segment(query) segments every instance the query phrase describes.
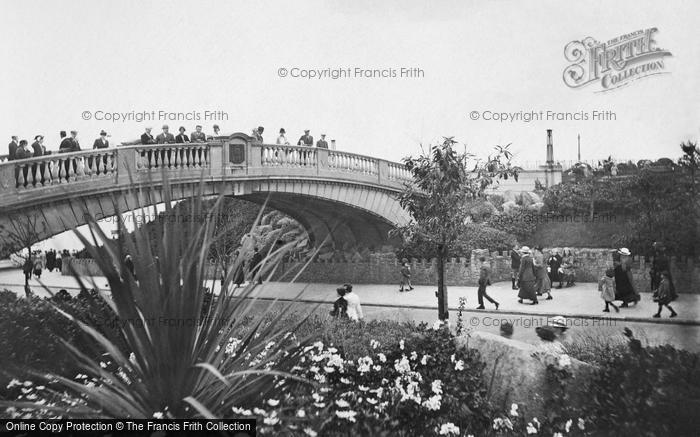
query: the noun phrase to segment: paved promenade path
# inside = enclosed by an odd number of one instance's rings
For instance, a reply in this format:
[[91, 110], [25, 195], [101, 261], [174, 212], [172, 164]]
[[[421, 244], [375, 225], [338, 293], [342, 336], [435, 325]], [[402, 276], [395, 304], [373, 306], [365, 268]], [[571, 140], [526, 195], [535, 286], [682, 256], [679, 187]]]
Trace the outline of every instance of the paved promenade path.
[[[642, 293], [642, 299], [637, 305], [606, 313], [602, 312], [604, 305], [594, 283], [581, 283], [573, 287], [552, 290], [553, 300], [545, 300], [542, 296], [538, 305], [518, 304], [517, 291], [511, 289], [511, 283], [499, 282], [488, 288], [488, 293], [501, 304], [499, 310], [486, 301], [486, 310], [477, 310], [477, 287], [448, 286], [450, 317], [453, 324], [456, 320], [460, 296], [467, 299], [464, 323], [474, 329], [497, 332], [501, 324], [507, 321], [515, 326], [515, 339], [527, 332], [523, 339], [532, 340], [534, 327], [546, 324], [548, 317], [562, 315], [566, 317], [573, 333], [619, 334], [624, 326], [641, 330], [650, 343], [669, 342], [691, 350], [700, 350], [700, 294], [682, 294], [672, 305], [679, 315], [675, 318], [670, 318], [665, 308], [660, 319], [651, 318], [657, 308], [649, 293]], [[435, 294], [436, 286], [416, 286], [413, 291], [400, 293], [396, 285], [357, 284], [353, 287], [361, 300], [367, 319], [382, 319], [424, 321], [431, 323], [437, 319], [437, 301]], [[266, 282], [256, 288], [254, 295], [264, 299], [289, 301], [301, 293], [299, 300], [306, 304], [320, 304], [319, 313], [325, 314], [337, 296], [335, 290], [340, 284]], [[78, 292], [78, 283], [74, 278], [53, 272], [42, 275], [42, 283], [54, 292], [64, 288], [73, 294]], [[20, 270], [0, 270], [0, 289], [9, 289], [23, 296], [23, 276]], [[44, 296], [49, 295], [35, 279], [29, 282], [34, 293]], [[96, 286], [106, 288], [106, 281], [104, 277], [84, 278], [87, 283], [94, 279]]]

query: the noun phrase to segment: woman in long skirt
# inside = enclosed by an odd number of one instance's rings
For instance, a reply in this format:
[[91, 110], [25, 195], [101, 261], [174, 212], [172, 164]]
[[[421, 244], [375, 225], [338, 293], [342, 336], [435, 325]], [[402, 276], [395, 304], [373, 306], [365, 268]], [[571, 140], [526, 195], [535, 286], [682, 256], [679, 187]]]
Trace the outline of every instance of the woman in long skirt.
[[538, 304], [538, 301], [535, 288], [536, 280], [537, 279], [532, 255], [529, 248], [526, 245], [521, 250], [522, 255], [520, 269], [518, 275], [519, 285], [518, 302], [523, 304], [523, 299], [531, 300], [533, 305]]
[[562, 279], [561, 275], [560, 270], [562, 259], [559, 254], [558, 249], [554, 249], [547, 261], [548, 269], [548, 274], [550, 281], [552, 285], [557, 282], [559, 282], [559, 287], [557, 288], [562, 288]]
[[621, 256], [620, 261], [614, 261], [614, 272], [616, 288], [616, 300], [623, 300], [621, 307], [628, 307], [630, 302], [638, 302], [637, 294], [634, 288], [629, 263], [625, 261], [631, 258], [631, 254], [628, 249], [623, 248], [618, 251]]

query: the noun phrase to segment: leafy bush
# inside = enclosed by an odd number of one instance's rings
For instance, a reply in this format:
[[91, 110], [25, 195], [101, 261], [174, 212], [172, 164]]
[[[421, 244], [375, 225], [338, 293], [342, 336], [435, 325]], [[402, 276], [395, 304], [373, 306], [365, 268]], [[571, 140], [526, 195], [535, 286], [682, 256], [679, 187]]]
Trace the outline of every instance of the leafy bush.
[[642, 435], [656, 435], [695, 436], [700, 428], [700, 417], [697, 413], [700, 409], [700, 358], [697, 353], [679, 350], [669, 345], [649, 347], [643, 347], [638, 339], [634, 338], [631, 331], [626, 328], [626, 334], [629, 338], [628, 349], [622, 354], [612, 355], [603, 365], [595, 381], [594, 398], [589, 413], [594, 419], [601, 431], [633, 436]]
[[[96, 343], [82, 332], [77, 323], [60, 314], [56, 307], [71, 314], [77, 319], [94, 327], [103, 335], [115, 342], [121, 342], [116, 315], [102, 299], [95, 299], [85, 295], [68, 300], [64, 298], [52, 299], [41, 299], [36, 297], [29, 299], [17, 299], [14, 293], [5, 291], [0, 299], [0, 330], [3, 334], [0, 338], [0, 368], [13, 371], [14, 377], [31, 378], [29, 371], [48, 372], [71, 378], [82, 370], [75, 359], [58, 339], [65, 339], [84, 351], [93, 359], [98, 359], [105, 351], [95, 347]], [[3, 393], [9, 379], [6, 374], [0, 374], [0, 393]]]

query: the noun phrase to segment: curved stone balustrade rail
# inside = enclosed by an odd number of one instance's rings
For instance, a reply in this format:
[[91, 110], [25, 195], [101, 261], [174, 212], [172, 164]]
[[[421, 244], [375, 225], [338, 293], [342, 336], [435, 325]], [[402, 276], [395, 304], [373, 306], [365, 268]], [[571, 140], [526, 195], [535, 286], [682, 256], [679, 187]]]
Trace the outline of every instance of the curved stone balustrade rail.
[[[145, 145], [133, 145], [68, 153], [56, 153], [40, 157], [10, 161], [0, 161], [0, 207], [16, 207], [18, 202], [25, 204], [31, 202], [31, 192], [43, 198], [77, 195], [102, 190], [114, 190], [135, 184], [158, 180], [164, 170], [170, 173], [171, 183], [188, 183], [204, 177], [205, 181], [268, 179], [273, 178], [320, 180], [373, 186], [395, 192], [400, 190], [405, 182], [411, 182], [411, 174], [400, 164], [366, 156], [312, 147], [257, 144], [233, 137], [202, 143]], [[51, 187], [65, 187], [59, 194]]]

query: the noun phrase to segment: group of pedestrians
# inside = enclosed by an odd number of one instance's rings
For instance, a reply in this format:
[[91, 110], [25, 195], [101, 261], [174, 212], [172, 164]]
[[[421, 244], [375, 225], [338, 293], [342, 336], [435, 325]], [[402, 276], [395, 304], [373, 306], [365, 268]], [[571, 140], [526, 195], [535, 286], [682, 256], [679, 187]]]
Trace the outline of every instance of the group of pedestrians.
[[60, 272], [62, 268], [62, 261], [63, 253], [52, 249], [47, 251], [35, 250], [26, 258], [22, 266], [23, 273], [27, 281], [34, 277], [39, 279], [45, 269], [51, 272], [56, 269]]
[[575, 282], [574, 260], [570, 249], [565, 262], [565, 267], [561, 267], [563, 258], [555, 248], [545, 262], [544, 250], [540, 245], [531, 249], [527, 246], [519, 247], [515, 245], [510, 252], [511, 262], [511, 274], [512, 290], [518, 290], [518, 302], [523, 304], [525, 299], [531, 301], [531, 305], [539, 304], [538, 296], [547, 296], [545, 300], [553, 300], [551, 290], [554, 283], [559, 282], [558, 288], [563, 288], [563, 282], [567, 281], [567, 286], [573, 286]]

